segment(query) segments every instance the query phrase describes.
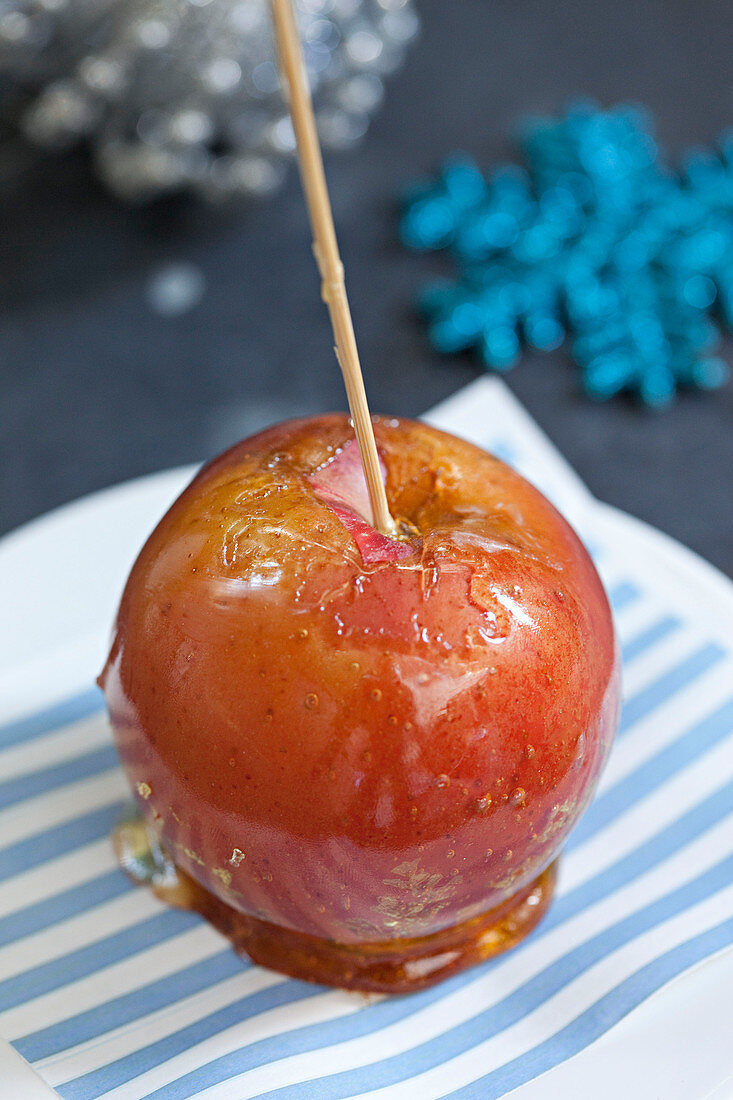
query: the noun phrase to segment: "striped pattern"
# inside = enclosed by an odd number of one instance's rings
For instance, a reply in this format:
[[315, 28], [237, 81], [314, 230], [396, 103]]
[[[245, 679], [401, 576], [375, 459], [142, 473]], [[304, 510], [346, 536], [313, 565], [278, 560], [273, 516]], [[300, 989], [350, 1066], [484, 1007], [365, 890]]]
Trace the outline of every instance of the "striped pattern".
[[615, 611], [625, 660], [625, 703], [621, 730], [595, 800], [570, 839], [562, 864], [559, 894], [546, 920], [523, 944], [507, 955], [410, 998], [367, 999], [282, 978], [235, 957], [221, 937], [193, 915], [166, 909], [144, 891], [133, 889], [115, 865], [107, 836], [126, 796], [97, 693], [90, 692], [0, 730], [0, 1031], [66, 1100], [157, 1100], [274, 1098], [288, 1100], [498, 1098], [585, 1047], [660, 986], [696, 962], [733, 943], [733, 648], [644, 586], [643, 579], [615, 566], [613, 548], [599, 548]]

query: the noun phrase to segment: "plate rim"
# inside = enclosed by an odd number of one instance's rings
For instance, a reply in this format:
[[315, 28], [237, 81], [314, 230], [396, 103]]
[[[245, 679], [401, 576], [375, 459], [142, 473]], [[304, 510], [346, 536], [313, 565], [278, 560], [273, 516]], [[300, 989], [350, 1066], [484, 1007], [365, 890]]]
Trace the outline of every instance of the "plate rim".
[[[621, 537], [628, 542], [628, 549], [632, 554], [635, 546], [643, 545], [646, 551], [661, 557], [671, 571], [683, 576], [693, 588], [705, 588], [706, 600], [722, 619], [726, 616], [720, 612], [721, 605], [731, 609], [733, 621], [733, 582], [720, 570], [664, 532], [614, 506], [590, 498], [590, 518], [597, 520], [615, 542]], [[74, 528], [84, 514], [93, 514], [97, 509], [112, 506], [123, 497], [140, 503], [159, 492], [161, 502], [183, 487], [200, 466], [196, 464], [176, 467], [133, 478], [85, 495], [32, 520], [0, 539], [0, 566], [7, 555], [46, 537], [49, 528], [64, 532], [64, 537], [72, 538]], [[630, 1014], [643, 1011], [645, 1005], [664, 998], [671, 985], [692, 979], [698, 967], [693, 967], [657, 991]], [[612, 1028], [577, 1056], [589, 1052], [616, 1028]], [[35, 654], [34, 663], [41, 664], [49, 659], [49, 652]], [[728, 948], [720, 953], [729, 956], [733, 948]], [[26, 713], [33, 714], [39, 709], [37, 705]]]

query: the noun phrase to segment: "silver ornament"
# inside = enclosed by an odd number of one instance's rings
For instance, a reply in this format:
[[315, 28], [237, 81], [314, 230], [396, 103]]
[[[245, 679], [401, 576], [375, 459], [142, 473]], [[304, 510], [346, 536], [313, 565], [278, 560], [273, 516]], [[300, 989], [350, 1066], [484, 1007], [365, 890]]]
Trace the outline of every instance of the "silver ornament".
[[[237, 195], [264, 195], [278, 188], [295, 147], [275, 62], [268, 0], [2, 0], [0, 7], [0, 108], [15, 119], [29, 140], [42, 147], [62, 149], [87, 140], [101, 176], [116, 194], [132, 201], [168, 191], [186, 188], [214, 201]], [[384, 94], [384, 79], [401, 64], [406, 46], [418, 31], [418, 20], [411, 0], [295, 0], [321, 137], [327, 148], [347, 149], [360, 140]]]

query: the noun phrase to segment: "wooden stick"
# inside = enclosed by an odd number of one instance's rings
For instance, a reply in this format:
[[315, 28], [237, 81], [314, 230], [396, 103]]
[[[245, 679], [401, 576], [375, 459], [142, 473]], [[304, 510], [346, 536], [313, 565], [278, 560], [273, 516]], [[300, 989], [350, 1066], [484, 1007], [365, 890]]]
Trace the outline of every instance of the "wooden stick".
[[313, 249], [322, 280], [322, 297], [328, 307], [335, 340], [335, 351], [343, 376], [376, 528], [384, 534], [395, 535], [396, 528], [389, 511], [364, 385], [350, 310], [345, 285], [344, 268], [340, 258], [309, 87], [291, 0], [271, 0], [281, 68], [289, 87], [290, 109], [297, 141], [299, 166], [314, 238]]

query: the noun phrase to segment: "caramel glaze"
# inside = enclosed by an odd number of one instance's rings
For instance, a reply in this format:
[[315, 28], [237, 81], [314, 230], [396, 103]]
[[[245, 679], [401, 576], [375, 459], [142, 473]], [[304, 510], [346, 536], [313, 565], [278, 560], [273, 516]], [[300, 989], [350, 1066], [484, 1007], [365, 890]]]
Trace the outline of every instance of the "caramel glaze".
[[329, 416], [281, 425], [239, 444], [201, 471], [153, 532], [130, 574], [118, 615], [113, 645], [102, 678], [117, 748], [144, 818], [190, 884], [186, 904], [204, 913], [252, 958], [303, 978], [367, 989], [414, 989], [511, 944], [538, 920], [551, 895], [551, 865], [593, 791], [616, 729], [619, 707], [619, 659], [608, 602], [593, 564], [572, 529], [540, 493], [501, 462], [469, 444], [413, 421], [373, 420], [392, 515], [406, 526], [399, 542], [377, 533], [367, 521], [353, 464], [353, 432], [345, 416]]
[[148, 885], [165, 904], [198, 913], [230, 941], [234, 950], [256, 963], [301, 980], [364, 992], [404, 994], [427, 988], [463, 970], [502, 953], [518, 944], [541, 921], [552, 899], [557, 877], [557, 861], [501, 904], [476, 917], [427, 936], [353, 945], [344, 945], [297, 932], [242, 913], [220, 899], [179, 868], [158, 847], [141, 817], [123, 822], [114, 833], [114, 847], [121, 866], [137, 885]]

